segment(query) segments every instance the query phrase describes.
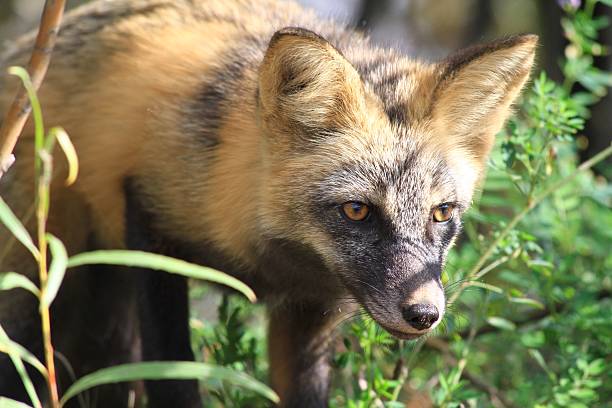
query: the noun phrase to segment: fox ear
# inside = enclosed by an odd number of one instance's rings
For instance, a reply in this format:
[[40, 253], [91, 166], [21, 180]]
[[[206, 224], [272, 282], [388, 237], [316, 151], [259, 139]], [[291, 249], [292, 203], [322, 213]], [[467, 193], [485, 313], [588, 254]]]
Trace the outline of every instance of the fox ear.
[[435, 136], [446, 151], [457, 151], [464, 161], [467, 157], [471, 165], [474, 180], [480, 178], [484, 170], [486, 159], [494, 142], [494, 137], [501, 129], [511, 110], [511, 106], [528, 78], [534, 59], [537, 40], [536, 35], [520, 35], [491, 43], [472, 47], [459, 52], [449, 57], [439, 65], [439, 81], [434, 94], [432, 116]]
[[311, 31], [299, 28], [290, 27], [277, 31], [271, 39], [259, 72], [258, 88], [260, 113], [264, 123], [270, 130], [283, 133], [297, 133], [311, 137], [318, 131], [334, 129], [358, 119], [364, 104], [363, 85], [357, 72], [338, 50], [323, 38]]

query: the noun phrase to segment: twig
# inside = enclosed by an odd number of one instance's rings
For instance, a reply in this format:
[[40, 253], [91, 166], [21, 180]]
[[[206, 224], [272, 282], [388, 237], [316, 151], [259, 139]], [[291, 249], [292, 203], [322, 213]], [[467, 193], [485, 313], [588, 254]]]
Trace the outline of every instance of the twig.
[[[559, 302], [554, 304], [549, 308], [537, 311], [528, 315], [525, 319], [518, 321], [511, 322], [518, 328], [534, 323], [538, 322], [554, 314], [563, 312], [568, 303]], [[479, 328], [476, 332], [475, 337], [490, 333], [498, 332], [500, 329], [494, 326], [487, 325]], [[605, 289], [597, 292], [596, 296], [597, 302], [608, 298], [612, 295], [610, 291]], [[458, 333], [461, 338], [466, 338], [469, 334], [469, 330], [465, 330]], [[426, 345], [430, 346], [430, 339], [427, 339]]]
[[483, 272], [481, 270], [487, 261], [493, 254], [498, 245], [527, 214], [551, 194], [570, 182], [581, 173], [591, 168], [612, 154], [612, 144], [588, 160], [584, 162], [571, 174], [552, 184], [541, 193], [528, 201], [526, 206], [521, 212], [517, 213], [487, 248], [486, 250], [466, 276], [466, 280], [450, 298], [448, 304], [454, 303], [473, 278]]
[[510, 260], [510, 256], [504, 256], [502, 257], [497, 259], [490, 264], [479, 271], [474, 277], [476, 280], [481, 278], [485, 275], [491, 271], [509, 260]]
[[[493, 405], [500, 408], [509, 407], [515, 407], [498, 389], [481, 378], [472, 373], [464, 367], [462, 374], [462, 377], [466, 378], [474, 387], [487, 393], [491, 398]], [[426, 343], [427, 346], [438, 350], [442, 352], [445, 359], [450, 366], [457, 366], [459, 362], [456, 359], [452, 354], [449, 345], [441, 339], [433, 337], [428, 339]]]
[[[410, 371], [410, 369], [421, 349], [425, 343], [425, 339], [419, 339], [416, 343], [409, 357], [407, 362], [403, 360], [403, 357], [400, 357], [401, 361], [396, 361], [396, 365], [394, 371], [394, 377], [398, 382], [392, 393], [390, 401], [397, 401], [399, 397], [401, 391], [404, 385], [408, 378]], [[404, 350], [403, 346], [401, 350]]]
[[[56, 42], [66, 0], [46, 0], [40, 24], [33, 51], [29, 61], [27, 69], [35, 89], [38, 90], [46, 74], [50, 62], [51, 54]], [[25, 88], [21, 86], [0, 127], [0, 180], [15, 160], [13, 150], [32, 109]]]

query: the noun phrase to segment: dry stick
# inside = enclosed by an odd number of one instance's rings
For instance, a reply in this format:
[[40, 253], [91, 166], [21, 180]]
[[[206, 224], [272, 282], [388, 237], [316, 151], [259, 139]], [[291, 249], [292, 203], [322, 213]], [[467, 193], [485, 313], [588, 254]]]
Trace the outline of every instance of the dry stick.
[[[35, 90], [38, 90], [48, 69], [52, 51], [56, 42], [66, 0], [46, 0], [39, 28], [34, 47], [27, 69]], [[0, 180], [15, 160], [12, 153], [29, 115], [31, 108], [27, 93], [22, 84], [0, 127]]]

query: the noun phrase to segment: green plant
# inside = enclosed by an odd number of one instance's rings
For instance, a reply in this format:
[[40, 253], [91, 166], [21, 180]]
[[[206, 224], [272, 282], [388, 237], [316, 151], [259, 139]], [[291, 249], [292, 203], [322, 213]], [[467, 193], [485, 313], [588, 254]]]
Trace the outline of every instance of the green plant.
[[[257, 393], [272, 401], [278, 401], [276, 394], [264, 384], [241, 372], [223, 367], [204, 363], [186, 362], [150, 362], [120, 365], [97, 371], [79, 379], [67, 389], [62, 397], [58, 393], [53, 345], [51, 334], [50, 306], [59, 290], [67, 268], [90, 264], [107, 264], [139, 267], [160, 270], [185, 276], [191, 278], [207, 280], [228, 286], [243, 294], [251, 301], [255, 300], [255, 293], [239, 280], [215, 270], [161, 255], [137, 251], [117, 250], [96, 251], [78, 254], [69, 258], [62, 242], [56, 237], [46, 232], [47, 219], [50, 203], [50, 189], [53, 172], [52, 151], [57, 140], [69, 163], [68, 184], [75, 181], [78, 171], [78, 159], [67, 134], [61, 128], [53, 128], [45, 136], [42, 111], [27, 71], [15, 66], [8, 71], [21, 79], [31, 102], [35, 127], [36, 219], [37, 233], [36, 244], [24, 226], [0, 197], [0, 220], [16, 239], [28, 249], [38, 264], [40, 288], [26, 277], [15, 272], [0, 273], [0, 290], [23, 289], [28, 291], [39, 299], [45, 359], [44, 364], [26, 349], [11, 340], [0, 325], [0, 351], [8, 354], [15, 366], [25, 387], [33, 407], [42, 408], [41, 400], [24, 365], [30, 364], [43, 375], [47, 382], [49, 406], [56, 408], [64, 406], [67, 401], [82, 392], [100, 385], [125, 381], [171, 379], [217, 379], [239, 386]], [[29, 405], [0, 397], [0, 407], [25, 407]], [[47, 259], [48, 250], [52, 257]]]
[[[253, 308], [244, 299], [224, 294], [218, 307], [217, 322], [213, 324], [207, 324], [198, 319], [191, 319], [193, 349], [199, 351], [198, 355], [202, 360], [232, 368], [237, 371], [246, 372], [265, 382], [268, 367], [263, 339], [266, 326], [262, 320], [262, 312], [257, 308]], [[217, 379], [212, 379], [206, 383], [209, 393], [204, 402], [206, 406], [235, 407], [247, 407], [266, 406], [266, 400], [253, 393], [245, 393], [242, 389], [234, 387], [228, 387], [228, 384]]]

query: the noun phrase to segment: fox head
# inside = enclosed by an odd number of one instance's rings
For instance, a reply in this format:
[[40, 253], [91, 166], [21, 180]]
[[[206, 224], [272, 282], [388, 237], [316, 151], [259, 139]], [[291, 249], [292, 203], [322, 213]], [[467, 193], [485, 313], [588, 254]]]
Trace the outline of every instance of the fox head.
[[267, 184], [262, 193], [261, 218], [274, 236], [283, 236], [306, 243], [323, 259], [326, 266], [383, 328], [399, 338], [412, 338], [432, 330], [441, 320], [445, 311], [445, 298], [440, 278], [446, 255], [461, 227], [461, 216], [470, 204], [475, 187], [483, 175], [495, 134], [500, 131], [514, 101], [528, 78], [534, 59], [537, 37], [524, 35], [466, 49], [437, 64], [425, 65], [382, 52], [366, 56], [364, 51], [347, 48], [344, 55], [327, 41], [313, 32], [297, 28], [287, 28], [277, 32], [271, 40], [259, 72], [258, 85], [258, 115], [265, 142]]

